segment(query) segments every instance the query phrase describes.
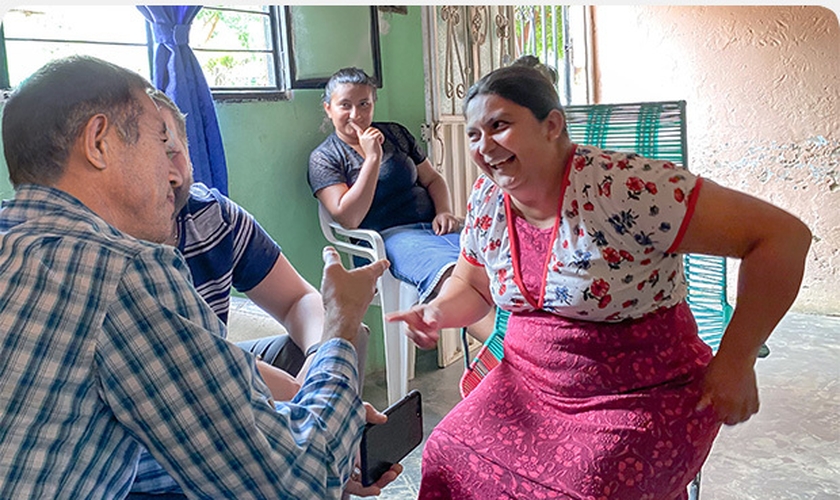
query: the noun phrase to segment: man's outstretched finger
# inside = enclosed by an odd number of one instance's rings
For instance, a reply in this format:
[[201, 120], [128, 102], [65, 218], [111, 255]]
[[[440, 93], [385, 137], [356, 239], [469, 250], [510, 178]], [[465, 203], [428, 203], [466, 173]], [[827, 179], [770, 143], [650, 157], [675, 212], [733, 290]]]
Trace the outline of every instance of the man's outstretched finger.
[[387, 420], [387, 416], [383, 413], [380, 412], [368, 402], [363, 402], [366, 414], [366, 422], [374, 424], [384, 424]]
[[380, 276], [390, 267], [390, 263], [387, 259], [382, 259], [375, 262], [368, 264], [362, 269], [366, 268], [375, 276], [378, 278]]
[[322, 252], [322, 255], [325, 267], [336, 264], [341, 264], [340, 256], [335, 248], [330, 246], [325, 246]]

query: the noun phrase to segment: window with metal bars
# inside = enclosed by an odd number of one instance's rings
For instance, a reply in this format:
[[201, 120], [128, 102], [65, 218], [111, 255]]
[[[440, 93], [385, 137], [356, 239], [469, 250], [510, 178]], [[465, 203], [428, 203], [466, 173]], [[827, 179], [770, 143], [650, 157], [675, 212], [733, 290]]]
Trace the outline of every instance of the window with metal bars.
[[532, 55], [538, 57], [542, 63], [555, 70], [557, 77], [557, 85], [558, 93], [564, 105], [588, 102], [588, 83], [586, 74], [587, 40], [585, 27], [586, 21], [586, 11], [580, 6], [556, 5], [516, 5], [514, 9], [514, 50], [517, 55]]
[[[87, 54], [113, 62], [151, 78], [154, 43], [149, 25], [134, 5], [71, 6], [65, 5], [34, 6], [28, 5], [9, 9], [4, 17], [0, 35], [0, 87], [7, 89], [14, 87], [49, 60], [74, 54]], [[203, 70], [214, 97], [244, 99], [251, 97], [284, 98], [288, 89], [285, 73], [283, 6], [220, 5], [203, 7], [193, 21], [190, 30], [190, 45]]]

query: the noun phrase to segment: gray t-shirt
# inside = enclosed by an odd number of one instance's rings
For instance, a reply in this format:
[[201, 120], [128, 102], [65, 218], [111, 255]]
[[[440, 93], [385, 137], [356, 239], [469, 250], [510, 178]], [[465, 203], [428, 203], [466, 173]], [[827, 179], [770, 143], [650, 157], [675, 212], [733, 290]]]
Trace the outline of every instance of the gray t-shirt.
[[[418, 181], [417, 165], [427, 159], [425, 154], [409, 131], [400, 124], [389, 122], [375, 122], [371, 124], [384, 134], [383, 151], [378, 180], [371, 208], [359, 227], [379, 231], [391, 227], [419, 222], [431, 222], [435, 216], [434, 204], [427, 190]], [[328, 186], [341, 183], [351, 186], [357, 181], [364, 158], [333, 132], [309, 156], [308, 181], [313, 194]]]

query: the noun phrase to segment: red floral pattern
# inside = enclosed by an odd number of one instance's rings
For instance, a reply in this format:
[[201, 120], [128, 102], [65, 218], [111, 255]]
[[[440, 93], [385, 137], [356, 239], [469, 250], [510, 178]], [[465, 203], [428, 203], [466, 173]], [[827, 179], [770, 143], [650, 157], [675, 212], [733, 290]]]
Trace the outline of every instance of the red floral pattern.
[[654, 500], [680, 498], [705, 459], [720, 426], [710, 408], [697, 412], [703, 369], [712, 356], [709, 348], [696, 336], [696, 326], [685, 302], [650, 314], [642, 319], [614, 324], [571, 321], [542, 312], [510, 315], [505, 343], [505, 358], [433, 431], [424, 447], [420, 499], [439, 499], [558, 498], [647, 499]]
[[[699, 179], [685, 169], [670, 162], [655, 161], [635, 155], [578, 146], [570, 162], [564, 182], [565, 190], [558, 212], [561, 216], [555, 241], [548, 243], [552, 253], [544, 270], [547, 275], [542, 309], [564, 316], [595, 321], [616, 321], [640, 317], [658, 307], [675, 305], [685, 297], [685, 289], [680, 258], [668, 251], [676, 242], [684, 218], [690, 211], [691, 193]], [[511, 248], [508, 236], [509, 215], [504, 209], [504, 193], [488, 178], [481, 175], [475, 184], [467, 208], [466, 226], [462, 234], [462, 253], [469, 262], [487, 267], [493, 294], [498, 305], [516, 311], [525, 311], [533, 309], [515, 282], [513, 273], [499, 273], [512, 268]], [[654, 270], [663, 276], [674, 275], [678, 278], [652, 283], [648, 278]], [[609, 293], [603, 296], [594, 295], [593, 288], [600, 289], [596, 279], [608, 284]], [[533, 303], [539, 303], [541, 287], [537, 287]], [[545, 266], [546, 258], [542, 256], [537, 259], [541, 266]]]
[[[696, 179], [687, 172], [673, 176], [674, 164], [589, 148], [578, 148], [570, 164], [557, 232], [538, 229], [505, 210], [503, 193], [491, 182], [476, 183], [462, 238], [462, 253], [469, 262], [486, 267], [496, 304], [514, 312], [508, 320], [504, 359], [435, 429], [424, 446], [420, 499], [646, 499], [650, 500], [684, 498], [685, 487], [706, 459], [719, 428], [711, 406], [697, 413], [703, 372], [711, 357], [711, 351], [699, 338], [694, 320], [684, 300], [681, 260], [666, 252], [678, 237], [668, 229], [680, 227]], [[520, 269], [512, 269], [511, 237], [516, 237]], [[626, 197], [611, 191], [612, 182], [627, 187]], [[659, 189], [665, 182], [677, 185], [672, 189]]]

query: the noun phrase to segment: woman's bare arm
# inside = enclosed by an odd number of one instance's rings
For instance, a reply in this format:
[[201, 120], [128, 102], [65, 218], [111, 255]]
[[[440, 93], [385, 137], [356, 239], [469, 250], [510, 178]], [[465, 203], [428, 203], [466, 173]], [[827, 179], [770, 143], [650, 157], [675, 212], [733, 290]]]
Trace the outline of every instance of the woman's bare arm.
[[344, 183], [328, 186], [316, 192], [316, 196], [336, 222], [347, 228], [352, 229], [358, 228], [370, 209], [374, 196], [378, 180], [382, 153], [381, 145], [384, 140], [382, 132], [374, 127], [369, 127], [363, 130], [355, 124], [351, 123], [357, 130], [364, 159], [358, 178], [351, 187]]
[[718, 352], [708, 369], [701, 407], [711, 403], [724, 423], [733, 424], [744, 421], [758, 410], [758, 398], [753, 367], [759, 349], [792, 304], [798, 292], [804, 271], [805, 260], [811, 241], [811, 232], [799, 219], [779, 208], [746, 194], [723, 187], [705, 180], [698, 196], [696, 208], [683, 239], [676, 252], [719, 255], [741, 259], [737, 291], [737, 300], [733, 315], [724, 335]]
[[433, 228], [437, 234], [446, 234], [460, 230], [461, 222], [452, 212], [450, 192], [445, 180], [441, 174], [436, 171], [428, 159], [417, 165], [418, 177], [419, 182], [426, 188], [434, 204], [436, 215], [433, 221]]
[[427, 304], [419, 304], [406, 311], [401, 311], [388, 315], [388, 321], [405, 321], [408, 327], [408, 335], [420, 348], [429, 349], [436, 345], [440, 328], [459, 327], [473, 324], [488, 314], [493, 306], [489, 290], [489, 281], [483, 268], [469, 263], [461, 255], [451, 277], [447, 279], [437, 297]]

